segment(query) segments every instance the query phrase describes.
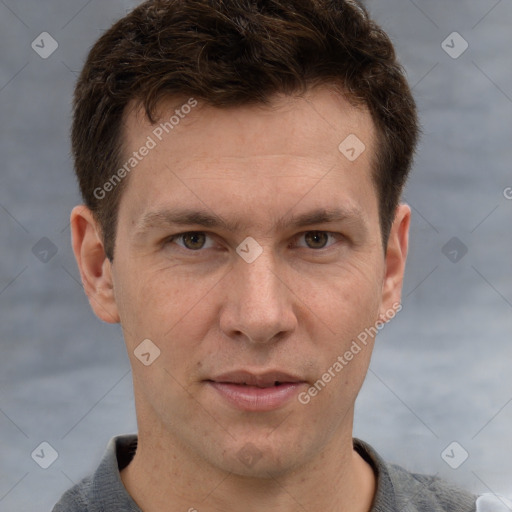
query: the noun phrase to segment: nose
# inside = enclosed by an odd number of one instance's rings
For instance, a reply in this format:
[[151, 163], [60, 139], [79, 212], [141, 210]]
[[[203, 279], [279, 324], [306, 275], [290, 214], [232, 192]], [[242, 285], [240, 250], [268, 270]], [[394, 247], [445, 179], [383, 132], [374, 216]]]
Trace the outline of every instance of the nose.
[[241, 258], [237, 260], [227, 278], [224, 304], [221, 310], [220, 321], [220, 328], [229, 338], [238, 338], [252, 344], [265, 344], [279, 341], [295, 330], [297, 323], [293, 305], [294, 294], [287, 285], [282, 266], [278, 266], [269, 248], [265, 248], [258, 258], [249, 264]]

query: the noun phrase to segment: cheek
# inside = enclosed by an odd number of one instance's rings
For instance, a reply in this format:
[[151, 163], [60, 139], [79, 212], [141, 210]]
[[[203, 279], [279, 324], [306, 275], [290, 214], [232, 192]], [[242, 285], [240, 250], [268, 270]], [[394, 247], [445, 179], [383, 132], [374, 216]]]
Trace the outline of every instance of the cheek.
[[346, 341], [357, 334], [366, 327], [374, 323], [378, 315], [381, 297], [381, 284], [376, 273], [377, 266], [345, 263], [329, 269], [328, 273], [324, 273], [306, 281], [303, 277], [298, 277], [296, 283], [301, 283], [297, 288], [297, 296], [301, 298], [309, 311], [309, 315], [315, 324], [323, 324], [327, 328], [326, 335], [341, 342]]
[[371, 329], [378, 317], [380, 302], [380, 289], [377, 277], [369, 272], [371, 267], [364, 268], [346, 265], [328, 280], [323, 280], [317, 285], [308, 305], [311, 311], [311, 329], [310, 336], [318, 351], [319, 373], [318, 377], [325, 385], [319, 384], [323, 398], [317, 403], [333, 401], [342, 402], [346, 399], [351, 400], [359, 391], [367, 371], [373, 346], [373, 338]]
[[120, 272], [121, 278], [116, 280], [116, 300], [120, 306], [123, 326], [131, 326], [147, 329], [156, 334], [171, 329], [173, 325], [186, 316], [187, 312], [192, 309], [194, 304], [200, 302], [201, 297], [205, 295], [200, 282], [193, 283], [191, 279], [182, 277], [179, 272], [165, 269], [141, 271], [134, 263]]
[[161, 360], [171, 372], [180, 368], [185, 371], [185, 363], [191, 360], [191, 356], [198, 353], [201, 343], [215, 319], [215, 310], [211, 302], [215, 300], [217, 290], [209, 280], [200, 281], [181, 278], [174, 274], [159, 273], [150, 278], [145, 279], [137, 289], [132, 289], [129, 307], [130, 317], [136, 323], [131, 330], [139, 335], [149, 338], [156, 343], [161, 350]]

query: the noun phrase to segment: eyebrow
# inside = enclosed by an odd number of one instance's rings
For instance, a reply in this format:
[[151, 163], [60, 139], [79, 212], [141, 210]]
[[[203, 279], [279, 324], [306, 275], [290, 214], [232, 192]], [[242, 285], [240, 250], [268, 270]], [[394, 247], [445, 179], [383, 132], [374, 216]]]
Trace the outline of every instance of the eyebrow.
[[[145, 232], [152, 228], [175, 226], [190, 226], [195, 225], [210, 228], [220, 228], [232, 232], [241, 231], [242, 225], [241, 221], [227, 221], [214, 213], [208, 211], [184, 208], [178, 209], [150, 211], [143, 215], [137, 225], [137, 232]], [[339, 207], [334, 209], [319, 208], [297, 215], [287, 216], [275, 222], [275, 229], [279, 231], [287, 227], [297, 228], [312, 225], [345, 221], [356, 226], [365, 232], [368, 230], [361, 211], [354, 207]]]

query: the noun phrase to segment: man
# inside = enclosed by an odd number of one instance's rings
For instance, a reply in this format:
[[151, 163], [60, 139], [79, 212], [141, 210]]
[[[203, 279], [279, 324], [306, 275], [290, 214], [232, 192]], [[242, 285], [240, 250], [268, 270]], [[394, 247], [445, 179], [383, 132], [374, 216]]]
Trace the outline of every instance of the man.
[[148, 0], [117, 23], [93, 46], [76, 87], [72, 138], [75, 166], [85, 204], [74, 209], [71, 218], [74, 251], [91, 308], [104, 322], [121, 323], [132, 367], [139, 434], [113, 438], [97, 471], [67, 492], [53, 511], [317, 511], [335, 512], [400, 511], [476, 511], [476, 496], [433, 477], [414, 474], [386, 462], [367, 444], [352, 437], [354, 404], [366, 374], [376, 334], [400, 309], [411, 209], [398, 201], [410, 169], [419, 131], [415, 103], [388, 38], [357, 2], [324, 0]]

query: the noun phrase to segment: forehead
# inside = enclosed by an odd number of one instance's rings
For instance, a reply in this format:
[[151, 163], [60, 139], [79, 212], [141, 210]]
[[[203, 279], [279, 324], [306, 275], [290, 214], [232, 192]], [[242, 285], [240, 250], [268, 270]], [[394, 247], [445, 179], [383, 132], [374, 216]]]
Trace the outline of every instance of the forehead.
[[[150, 124], [141, 105], [133, 102], [128, 105], [124, 117], [124, 140], [126, 148], [133, 148], [148, 135], [154, 135], [159, 146], [174, 145], [189, 152], [190, 156], [214, 155], [240, 157], [258, 156], [264, 154], [277, 154], [284, 150], [299, 156], [309, 156], [323, 154], [338, 155], [340, 143], [350, 134], [356, 135], [366, 145], [367, 149], [372, 149], [375, 136], [375, 127], [368, 110], [362, 106], [354, 106], [333, 86], [324, 85], [309, 90], [302, 96], [275, 94], [269, 105], [255, 104], [218, 108], [186, 96], [164, 99], [157, 105], [155, 125]], [[203, 138], [208, 144], [207, 152], [197, 146], [197, 140]], [[374, 151], [366, 151], [366, 157]], [[193, 102], [197, 106], [190, 107]]]
[[120, 205], [129, 203], [128, 210], [134, 221], [153, 207], [165, 207], [171, 200], [182, 205], [192, 202], [204, 208], [222, 202], [220, 206], [235, 205], [237, 197], [242, 206], [255, 206], [247, 202], [252, 198], [263, 208], [271, 208], [278, 197], [308, 195], [315, 207], [326, 206], [315, 194], [336, 203], [337, 198], [347, 206], [363, 209], [369, 205], [356, 204], [357, 198], [374, 191], [370, 173], [373, 166], [376, 131], [369, 112], [354, 106], [332, 88], [322, 87], [310, 91], [301, 97], [276, 95], [271, 105], [248, 105], [225, 108], [215, 108], [201, 101], [186, 97], [164, 101], [159, 104], [155, 124], [150, 124], [142, 108], [132, 104], [125, 115], [124, 140], [125, 159], [144, 146], [152, 146], [130, 174]]

